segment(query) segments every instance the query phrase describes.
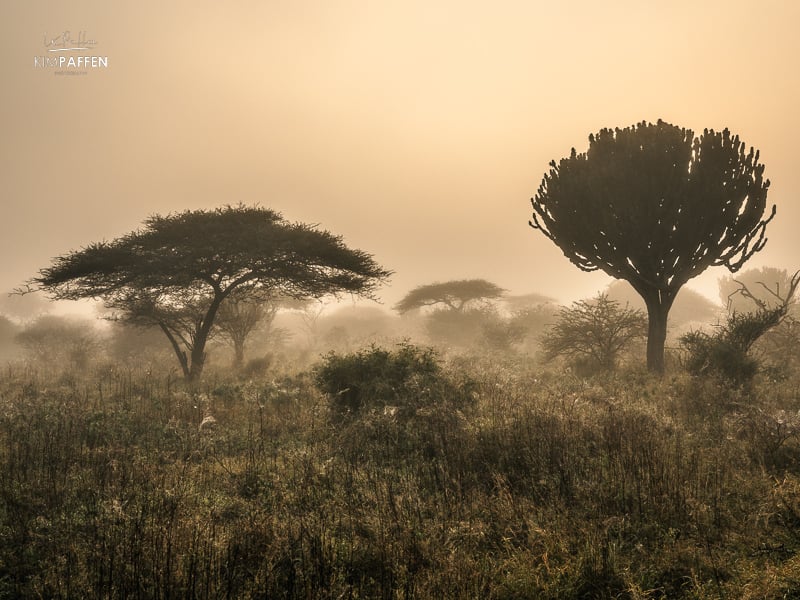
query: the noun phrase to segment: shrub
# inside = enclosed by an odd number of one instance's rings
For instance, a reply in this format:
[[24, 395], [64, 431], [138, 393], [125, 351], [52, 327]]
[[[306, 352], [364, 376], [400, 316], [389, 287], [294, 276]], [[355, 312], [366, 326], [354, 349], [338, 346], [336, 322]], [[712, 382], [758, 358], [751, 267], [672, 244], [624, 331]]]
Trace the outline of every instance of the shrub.
[[685, 363], [686, 369], [693, 375], [716, 375], [736, 385], [744, 385], [750, 382], [758, 371], [759, 362], [748, 353], [755, 342], [768, 331], [781, 323], [786, 313], [785, 307], [774, 309], [762, 308], [756, 312], [742, 313], [733, 313], [724, 325], [718, 326], [714, 335], [699, 331], [689, 332], [680, 338], [681, 344], [687, 352]]
[[44, 314], [24, 327], [16, 336], [17, 343], [23, 347], [31, 357], [45, 367], [57, 370], [85, 370], [99, 351], [101, 346], [100, 337], [90, 321]]
[[562, 308], [557, 321], [542, 338], [542, 346], [549, 360], [561, 356], [570, 358], [579, 372], [612, 371], [616, 366], [618, 359], [625, 349], [635, 340], [646, 336], [647, 328], [647, 320], [642, 311], [620, 306], [616, 301], [609, 299], [606, 294], [599, 294], [596, 298], [574, 302], [571, 307]]
[[455, 383], [444, 373], [434, 349], [402, 342], [394, 351], [374, 346], [353, 353], [341, 355], [334, 352], [328, 353], [314, 372], [315, 385], [330, 397], [332, 411], [339, 417], [352, 416], [365, 413], [386, 411], [401, 418], [411, 416], [419, 409], [446, 401], [463, 404], [468, 396], [462, 386]]
[[752, 380], [758, 369], [758, 363], [744, 351], [733, 344], [723, 336], [717, 335], [710, 335], [701, 331], [693, 331], [683, 335], [680, 339], [681, 344], [687, 353], [684, 363], [685, 367], [690, 374], [698, 376], [717, 375], [735, 385], [742, 385]]

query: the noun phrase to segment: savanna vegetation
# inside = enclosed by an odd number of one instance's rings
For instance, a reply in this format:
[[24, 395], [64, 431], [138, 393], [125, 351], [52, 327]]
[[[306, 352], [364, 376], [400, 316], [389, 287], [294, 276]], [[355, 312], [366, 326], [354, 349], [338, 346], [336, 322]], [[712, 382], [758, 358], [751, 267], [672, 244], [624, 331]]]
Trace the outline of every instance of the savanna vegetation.
[[520, 352], [441, 354], [431, 348], [406, 342], [326, 354], [301, 371], [273, 366], [257, 377], [209, 367], [200, 385], [188, 385], [178, 371], [137, 368], [97, 356], [56, 373], [32, 359], [7, 366], [0, 376], [0, 598], [222, 598], [786, 598], [800, 594], [800, 396], [797, 371], [786, 371], [781, 379], [760, 371], [748, 387], [707, 376], [692, 377], [679, 368], [660, 378], [628, 364], [586, 379]]
[[[682, 286], [712, 264], [736, 270], [765, 244], [767, 182], [757, 154], [726, 132], [694, 134], [660, 122], [593, 135], [589, 152], [554, 163], [533, 201], [534, 224], [584, 270], [601, 269], [631, 285], [646, 314], [618, 286], [563, 307], [539, 293], [516, 296], [482, 278], [417, 286], [395, 308], [399, 315], [357, 306], [330, 310], [324, 299], [342, 292], [368, 297], [392, 273], [317, 226], [290, 223], [271, 210], [244, 206], [151, 217], [141, 230], [58, 257], [28, 283], [58, 299], [101, 298], [106, 326], [14, 308], [0, 322], [0, 348], [7, 359], [0, 373], [0, 598], [466, 598], [509, 599], [799, 598], [800, 587], [800, 373], [795, 295], [800, 275], [765, 269], [719, 282], [725, 306], [714, 307]], [[667, 317], [683, 289], [679, 328], [669, 330]]]

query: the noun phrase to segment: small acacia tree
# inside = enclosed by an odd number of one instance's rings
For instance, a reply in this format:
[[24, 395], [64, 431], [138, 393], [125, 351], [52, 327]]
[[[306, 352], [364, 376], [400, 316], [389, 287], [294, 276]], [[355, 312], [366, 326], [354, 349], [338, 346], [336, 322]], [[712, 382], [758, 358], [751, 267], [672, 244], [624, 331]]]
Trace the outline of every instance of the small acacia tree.
[[206, 344], [212, 334], [220, 307], [231, 295], [268, 298], [280, 295], [296, 298], [316, 298], [341, 292], [370, 296], [377, 285], [391, 275], [364, 252], [348, 248], [339, 237], [310, 225], [286, 222], [279, 213], [262, 207], [238, 205], [208, 211], [198, 210], [147, 218], [143, 228], [111, 242], [101, 242], [56, 258], [52, 266], [41, 270], [28, 286], [47, 291], [54, 299], [102, 298], [111, 310], [118, 311], [121, 318], [137, 325], [158, 326], [167, 337], [189, 382], [197, 381], [203, 371]]
[[545, 334], [542, 339], [542, 347], [549, 361], [558, 356], [564, 356], [582, 360], [601, 370], [608, 371], [613, 370], [621, 353], [633, 340], [644, 337], [646, 333], [647, 321], [642, 311], [620, 306], [617, 302], [609, 299], [607, 295], [601, 293], [595, 299], [575, 301], [570, 307], [561, 308], [556, 322]]
[[491, 301], [502, 297], [506, 291], [495, 284], [483, 279], [453, 280], [445, 282], [423, 285], [411, 290], [394, 308], [401, 314], [425, 308], [430, 308], [425, 317], [425, 329], [429, 338], [439, 344], [453, 345], [465, 347], [485, 340], [486, 328], [492, 329], [492, 325], [497, 319], [496, 311]]
[[643, 123], [624, 129], [604, 129], [589, 138], [589, 151], [579, 154], [573, 149], [569, 157], [552, 163], [532, 201], [533, 211], [531, 225], [557, 244], [570, 261], [584, 271], [602, 270], [615, 278], [627, 280], [645, 301], [648, 314], [647, 362], [649, 370], [663, 372], [668, 313], [678, 292], [685, 283], [711, 266], [724, 265], [733, 273], [766, 244], [765, 227], [775, 214], [775, 206], [763, 221], [769, 182], [763, 178], [764, 167], [759, 161], [759, 153], [751, 148], [748, 153], [736, 135], [708, 130], [695, 139], [693, 132], [658, 120], [657, 124]]
[[217, 325], [221, 337], [230, 343], [234, 350], [234, 358], [233, 365], [234, 369], [240, 369], [244, 366], [245, 346], [247, 340], [259, 325], [268, 331], [282, 305], [282, 298], [252, 298], [247, 295], [235, 294], [229, 297], [220, 307], [217, 319]]
[[427, 306], [441, 306], [453, 311], [462, 312], [469, 306], [502, 297], [506, 291], [495, 284], [483, 279], [472, 279], [470, 280], [455, 280], [442, 283], [436, 283], [419, 286], [413, 289], [399, 302], [395, 305], [395, 309], [401, 314]]

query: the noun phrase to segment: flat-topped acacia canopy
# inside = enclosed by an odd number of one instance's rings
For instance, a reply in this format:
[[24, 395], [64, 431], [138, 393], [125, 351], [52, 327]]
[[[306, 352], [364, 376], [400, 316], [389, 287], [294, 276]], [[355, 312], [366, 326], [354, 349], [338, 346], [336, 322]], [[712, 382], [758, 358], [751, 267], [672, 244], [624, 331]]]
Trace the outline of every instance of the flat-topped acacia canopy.
[[177, 355], [187, 379], [193, 381], [199, 378], [203, 368], [205, 349], [218, 310], [223, 301], [234, 292], [266, 297], [314, 298], [345, 292], [371, 297], [377, 286], [392, 274], [383, 269], [365, 252], [348, 248], [340, 237], [311, 225], [287, 222], [279, 213], [263, 207], [238, 205], [208, 211], [198, 210], [147, 218], [142, 228], [110, 242], [100, 242], [58, 257], [29, 282], [55, 299], [101, 298], [109, 308], [120, 311], [122, 318], [137, 324], [157, 325], [165, 332]]

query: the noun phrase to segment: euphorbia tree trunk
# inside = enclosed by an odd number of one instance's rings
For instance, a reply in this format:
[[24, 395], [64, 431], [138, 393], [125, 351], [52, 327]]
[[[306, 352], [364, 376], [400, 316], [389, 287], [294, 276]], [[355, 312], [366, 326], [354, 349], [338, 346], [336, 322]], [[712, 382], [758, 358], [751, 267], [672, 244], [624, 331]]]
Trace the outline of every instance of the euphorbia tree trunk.
[[642, 295], [647, 308], [648, 316], [647, 361], [648, 371], [663, 375], [665, 368], [664, 358], [668, 316], [670, 310], [675, 297], [675, 293], [655, 291]]

